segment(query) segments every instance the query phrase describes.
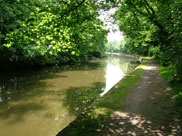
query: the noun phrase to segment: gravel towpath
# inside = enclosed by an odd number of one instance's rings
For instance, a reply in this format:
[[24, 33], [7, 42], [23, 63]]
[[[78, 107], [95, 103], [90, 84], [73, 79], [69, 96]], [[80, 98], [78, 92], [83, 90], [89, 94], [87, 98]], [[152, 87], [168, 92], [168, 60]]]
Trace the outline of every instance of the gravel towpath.
[[174, 102], [172, 98], [171, 88], [163, 81], [159, 75], [159, 70], [158, 66], [155, 61], [149, 60], [148, 64], [145, 68], [143, 72], [142, 77], [139, 83], [137, 83], [132, 89], [128, 90], [127, 95], [120, 110], [114, 112], [109, 119], [105, 125], [104, 129], [99, 133], [95, 135], [99, 136], [182, 136], [182, 120], [178, 119], [177, 114], [174, 109], [175, 107]]

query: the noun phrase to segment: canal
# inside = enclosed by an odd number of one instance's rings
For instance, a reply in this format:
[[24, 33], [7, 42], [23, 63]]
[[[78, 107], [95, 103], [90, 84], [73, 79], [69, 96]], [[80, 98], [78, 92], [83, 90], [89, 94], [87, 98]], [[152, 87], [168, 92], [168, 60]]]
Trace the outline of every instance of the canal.
[[118, 55], [112, 55], [108, 57], [109, 58], [93, 60], [88, 63], [84, 64], [69, 65], [48, 67], [37, 70], [28, 70], [22, 71], [6, 74], [1, 75], [0, 80], [0, 136], [54, 136], [71, 122], [83, 111], [91, 104], [93, 103], [101, 97], [106, 93], [119, 81], [127, 74], [135, 68], [136, 64], [132, 62], [136, 60], [130, 56]]

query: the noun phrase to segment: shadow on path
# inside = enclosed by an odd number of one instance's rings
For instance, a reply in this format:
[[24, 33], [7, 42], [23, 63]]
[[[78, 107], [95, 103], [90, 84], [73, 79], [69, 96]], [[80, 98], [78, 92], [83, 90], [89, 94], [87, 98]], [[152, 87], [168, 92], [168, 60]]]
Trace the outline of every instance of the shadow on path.
[[119, 110], [115, 111], [109, 118], [104, 125], [104, 127], [101, 132], [98, 132], [94, 135], [99, 136], [182, 136], [182, 121], [178, 118], [177, 114], [174, 109], [175, 106], [173, 100], [170, 98], [172, 97], [171, 90], [164, 81], [160, 78], [157, 64], [153, 60], [149, 60], [149, 63], [144, 70], [141, 81], [128, 91], [126, 98], [123, 103], [123, 107]]

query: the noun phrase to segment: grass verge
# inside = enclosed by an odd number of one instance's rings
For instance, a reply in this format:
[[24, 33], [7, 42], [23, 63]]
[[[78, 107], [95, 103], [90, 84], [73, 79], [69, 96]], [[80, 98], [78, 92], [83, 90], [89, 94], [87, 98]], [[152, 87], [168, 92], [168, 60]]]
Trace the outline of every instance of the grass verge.
[[105, 120], [106, 122], [107, 120], [114, 111], [122, 108], [122, 102], [124, 99], [126, 95], [127, 90], [128, 90], [134, 86], [141, 78], [141, 77], [143, 70], [143, 69], [146, 65], [147, 61], [145, 59], [133, 72], [126, 76], [123, 80], [118, 83], [105, 95], [93, 105], [90, 106], [87, 111], [83, 112], [80, 116], [67, 127], [60, 132], [57, 136], [93, 136], [103, 128]]

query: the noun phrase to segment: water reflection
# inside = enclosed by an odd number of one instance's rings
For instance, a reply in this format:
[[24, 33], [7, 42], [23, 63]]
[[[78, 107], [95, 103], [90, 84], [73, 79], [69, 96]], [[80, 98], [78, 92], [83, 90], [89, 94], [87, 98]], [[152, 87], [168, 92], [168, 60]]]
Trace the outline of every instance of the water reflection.
[[132, 61], [133, 63], [133, 59], [131, 62], [131, 58], [123, 57], [122, 58], [119, 56], [111, 56], [107, 62], [105, 78], [106, 78], [105, 87], [104, 92], [103, 92], [99, 95], [102, 96], [108, 92], [112, 87], [122, 79], [123, 79], [124, 76], [129, 73], [134, 69], [136, 65], [131, 64]]
[[12, 135], [17, 136], [23, 135], [30, 136], [42, 136], [40, 135], [49, 136], [56, 135], [59, 131], [65, 127], [72, 121], [76, 118], [76, 116], [91, 104], [98, 99], [99, 99], [100, 95], [103, 95], [133, 67], [129, 62], [134, 60], [132, 58], [124, 57], [111, 57], [110, 59], [93, 61], [87, 64], [77, 65], [66, 65], [61, 67], [59, 66], [49, 68], [45, 68], [41, 70], [36, 70], [12, 73], [8, 75], [1, 75], [0, 82], [0, 136], [8, 136]]
[[120, 66], [115, 64], [109, 63], [106, 68], [106, 76], [105, 74], [106, 80], [106, 86], [104, 90], [105, 91], [101, 93], [100, 96], [103, 96], [105, 94], [118, 82], [125, 76], [124, 72], [121, 70]]

